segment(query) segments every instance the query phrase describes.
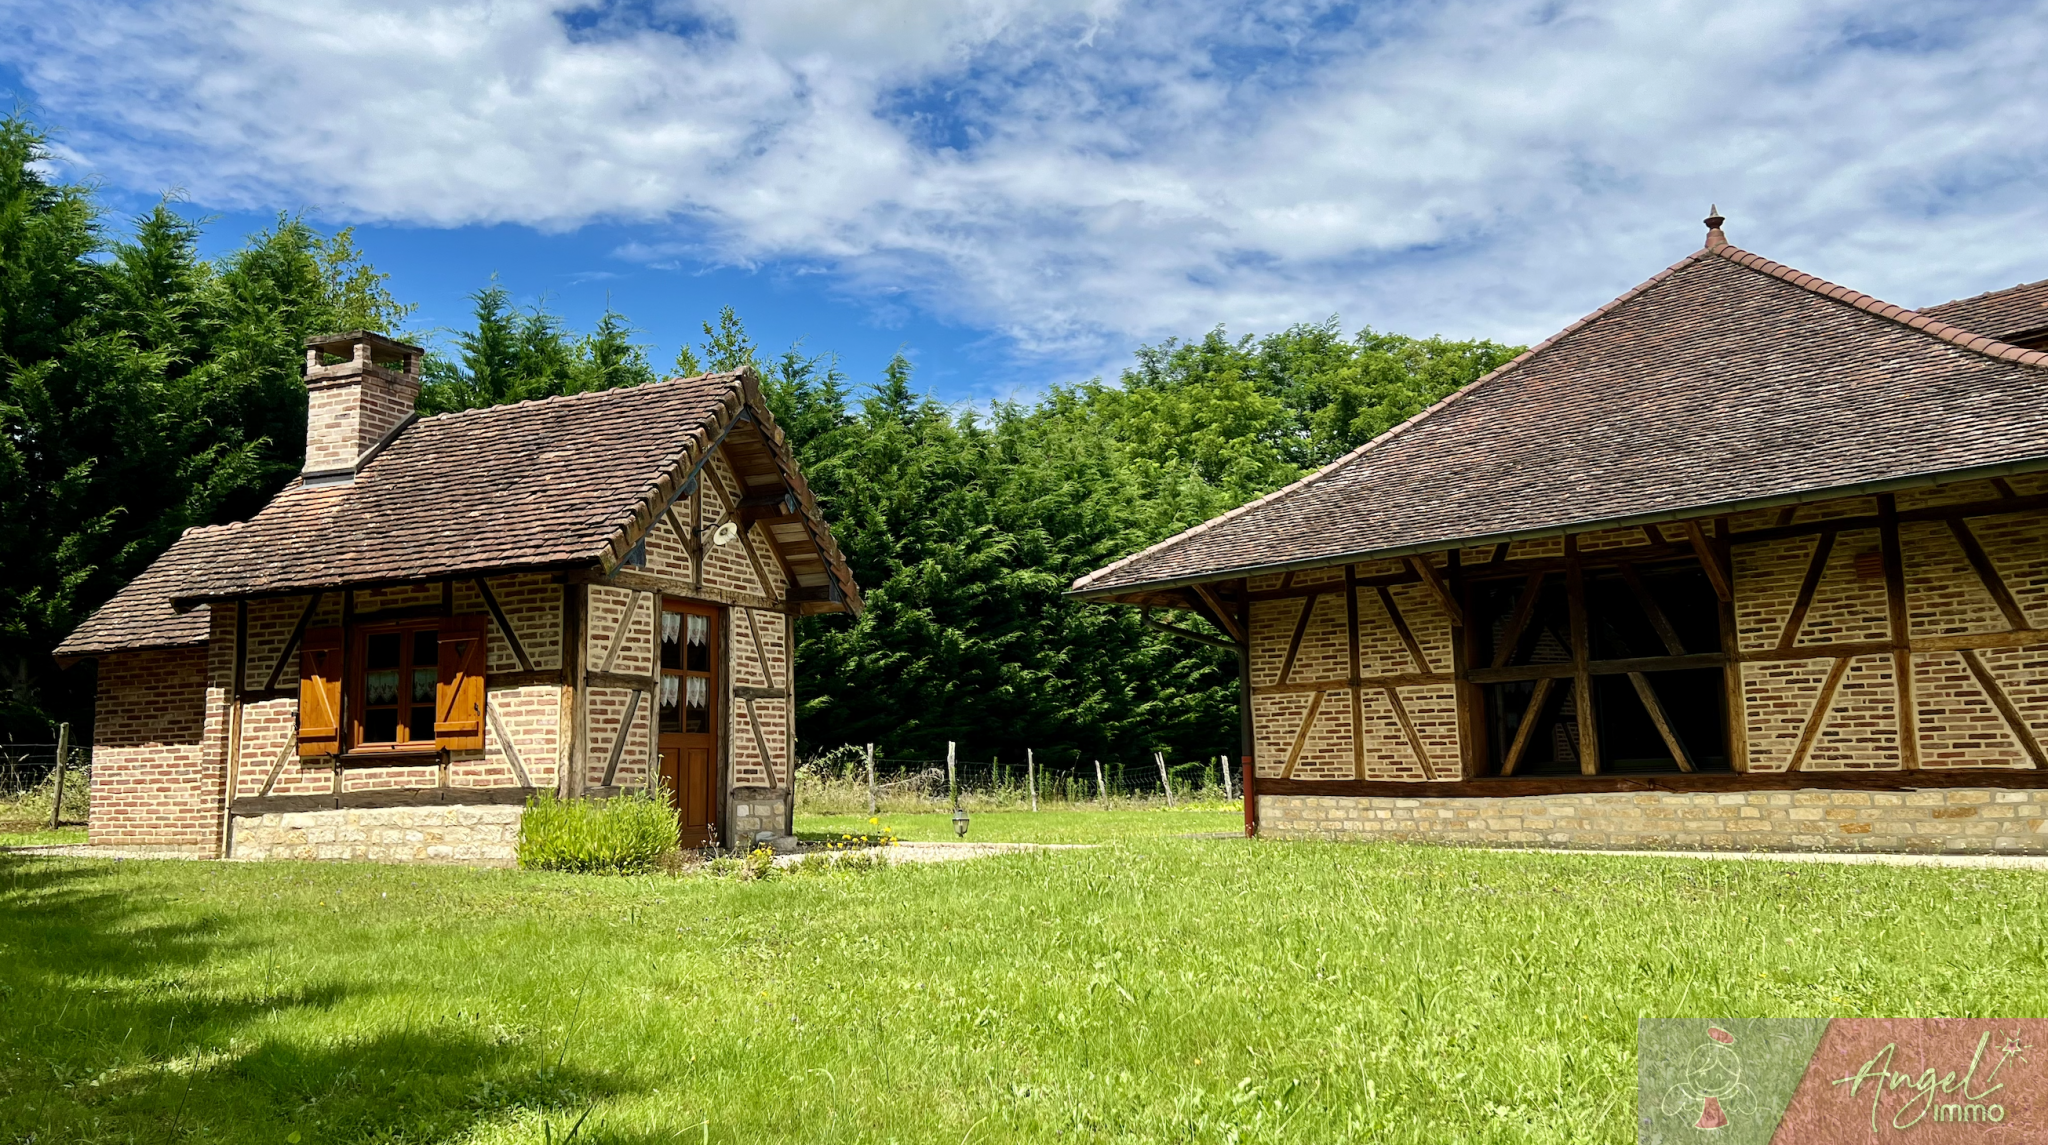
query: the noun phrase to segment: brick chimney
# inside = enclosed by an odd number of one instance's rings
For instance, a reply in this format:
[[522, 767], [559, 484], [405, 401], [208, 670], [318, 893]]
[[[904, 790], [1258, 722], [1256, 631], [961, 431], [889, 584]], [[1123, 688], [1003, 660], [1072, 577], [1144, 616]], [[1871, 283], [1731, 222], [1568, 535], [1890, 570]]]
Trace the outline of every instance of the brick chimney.
[[402, 428], [416, 417], [422, 349], [371, 332], [357, 331], [308, 338], [305, 379], [309, 392], [307, 440], [302, 479], [305, 485], [342, 484], [351, 482], [357, 469]]

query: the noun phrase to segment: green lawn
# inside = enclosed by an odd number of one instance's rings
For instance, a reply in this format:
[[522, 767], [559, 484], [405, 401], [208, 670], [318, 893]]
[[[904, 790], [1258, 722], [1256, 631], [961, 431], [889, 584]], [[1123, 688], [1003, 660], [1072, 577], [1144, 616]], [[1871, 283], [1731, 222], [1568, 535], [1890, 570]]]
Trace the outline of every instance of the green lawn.
[[39, 846], [84, 844], [88, 841], [86, 828], [82, 826], [66, 826], [53, 830], [39, 824], [15, 821], [0, 822], [0, 847]]
[[0, 855], [0, 1142], [562, 1142], [573, 1124], [587, 1143], [1121, 1141], [1631, 1142], [1637, 1016], [2040, 1016], [2048, 1013], [2048, 876], [2025, 872], [1714, 862], [1152, 837], [1069, 851], [750, 883], [701, 875], [631, 879], [349, 865], [110, 862]]
[[[1211, 806], [1182, 810], [1069, 810], [972, 812], [967, 840], [971, 842], [1099, 843], [1204, 834], [1242, 834], [1244, 821], [1241, 806]], [[957, 836], [949, 811], [917, 814], [886, 813], [873, 817], [905, 841], [956, 840]], [[879, 828], [865, 815], [810, 815], [799, 813], [794, 822], [800, 838], [831, 840], [846, 834], [874, 834]]]

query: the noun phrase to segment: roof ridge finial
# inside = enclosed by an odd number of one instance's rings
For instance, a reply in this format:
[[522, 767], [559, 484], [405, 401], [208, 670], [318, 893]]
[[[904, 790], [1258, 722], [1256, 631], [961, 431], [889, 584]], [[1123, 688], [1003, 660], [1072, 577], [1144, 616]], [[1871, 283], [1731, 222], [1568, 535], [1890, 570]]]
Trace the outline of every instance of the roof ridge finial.
[[1713, 249], [1727, 244], [1727, 240], [1721, 229], [1726, 220], [1719, 212], [1717, 205], [1710, 205], [1709, 215], [1703, 220], [1708, 229], [1705, 244], [1706, 249]]

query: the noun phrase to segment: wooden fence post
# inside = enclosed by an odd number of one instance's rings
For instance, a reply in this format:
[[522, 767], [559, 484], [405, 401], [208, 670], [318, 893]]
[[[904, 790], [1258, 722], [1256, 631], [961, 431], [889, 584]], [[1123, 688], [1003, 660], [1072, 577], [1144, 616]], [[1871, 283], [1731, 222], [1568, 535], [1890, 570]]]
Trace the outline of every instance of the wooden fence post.
[[1167, 768], [1161, 751], [1155, 751], [1155, 761], [1157, 765], [1162, 783], [1168, 808], [1172, 809], [1174, 805]]
[[1231, 770], [1228, 755], [1219, 756], [1219, 767], [1222, 781], [1226, 791], [1226, 800], [1234, 799], [1235, 795], [1231, 779]]
[[949, 792], [954, 808], [958, 810], [959, 804], [956, 773], [956, 744], [952, 741], [948, 741], [947, 748], [947, 771]]
[[1100, 760], [1096, 758], [1094, 766], [1098, 789], [1098, 800], [1107, 808], [1107, 796], [1103, 770]]
[[1027, 748], [1027, 781], [1030, 788], [1031, 811], [1035, 812], [1039, 811], [1038, 802], [1038, 792], [1035, 769], [1035, 755], [1033, 749]]
[[55, 783], [50, 828], [55, 831], [59, 827], [68, 758], [70, 733], [68, 721], [60, 724], [56, 749], [56, 760]]
[[868, 793], [868, 811], [871, 818], [877, 814], [877, 800], [875, 756], [875, 746], [871, 743], [866, 746], [865, 758]]

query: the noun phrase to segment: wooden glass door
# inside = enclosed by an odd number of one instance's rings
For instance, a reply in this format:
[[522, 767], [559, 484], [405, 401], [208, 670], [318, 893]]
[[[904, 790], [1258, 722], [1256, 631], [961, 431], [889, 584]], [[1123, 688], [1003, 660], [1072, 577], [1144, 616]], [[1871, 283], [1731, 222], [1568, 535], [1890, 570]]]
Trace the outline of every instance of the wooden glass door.
[[718, 665], [721, 661], [719, 611], [710, 606], [670, 599], [663, 601], [661, 636], [661, 684], [658, 713], [660, 721], [660, 778], [679, 817], [682, 846], [699, 848], [716, 842], [717, 765], [720, 729]]

